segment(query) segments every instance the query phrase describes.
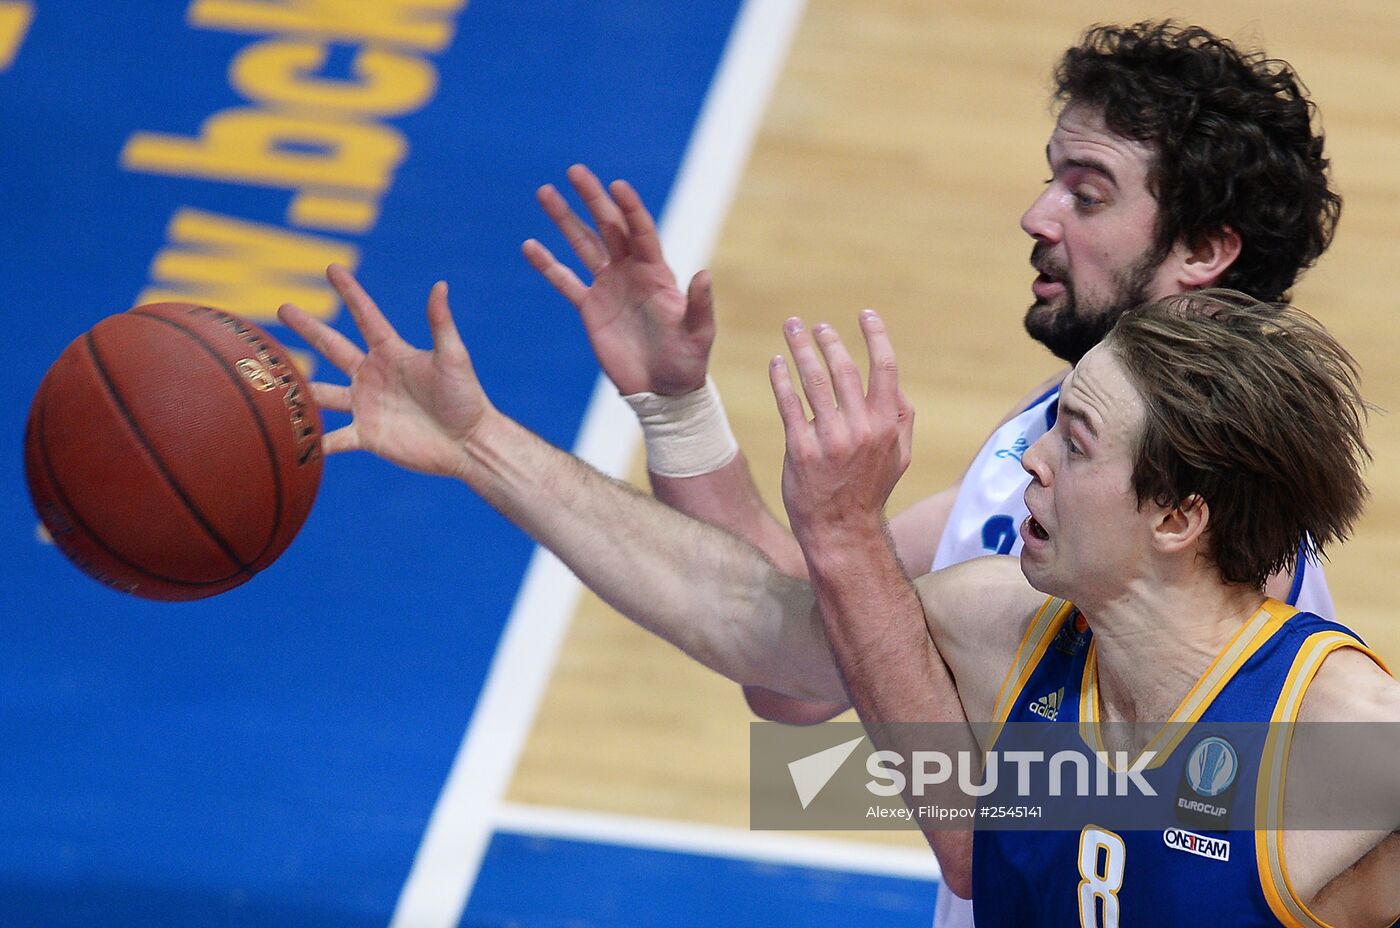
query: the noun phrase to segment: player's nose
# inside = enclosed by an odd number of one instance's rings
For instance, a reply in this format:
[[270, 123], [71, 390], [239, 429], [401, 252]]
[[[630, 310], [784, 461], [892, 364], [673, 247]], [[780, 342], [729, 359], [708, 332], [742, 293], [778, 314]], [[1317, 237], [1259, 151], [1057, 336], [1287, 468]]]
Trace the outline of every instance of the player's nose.
[[1062, 235], [1062, 225], [1058, 220], [1055, 207], [1054, 190], [1054, 183], [1046, 186], [1021, 216], [1020, 225], [1023, 230], [1034, 239], [1050, 243], [1057, 243]]
[[1023, 454], [1020, 460], [1021, 466], [1032, 477], [1032, 482], [1045, 486], [1049, 486], [1051, 479], [1051, 473], [1046, 462], [1046, 456], [1044, 452], [1045, 442], [1050, 441], [1051, 433], [1046, 433], [1034, 442]]

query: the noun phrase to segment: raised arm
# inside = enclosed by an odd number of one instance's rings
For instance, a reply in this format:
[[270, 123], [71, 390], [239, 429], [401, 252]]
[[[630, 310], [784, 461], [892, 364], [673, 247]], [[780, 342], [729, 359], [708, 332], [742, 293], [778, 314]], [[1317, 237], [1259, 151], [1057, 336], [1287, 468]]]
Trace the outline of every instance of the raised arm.
[[[783, 476], [783, 496], [795, 535], [801, 544], [830, 642], [856, 708], [877, 746], [900, 748], [885, 723], [922, 722], [967, 723], [954, 680], [929, 633], [920, 599], [894, 554], [882, 513], [887, 497], [909, 463], [913, 411], [899, 390], [893, 352], [880, 318], [868, 309], [860, 318], [871, 357], [870, 392], [863, 390], [859, 371], [830, 325], [809, 332], [800, 320], [790, 318], [783, 329], [813, 418], [809, 422], [784, 358], [775, 358], [769, 370], [787, 444]], [[970, 833], [935, 829], [925, 822], [924, 833], [939, 858], [949, 887], [962, 896], [970, 894]], [[814, 339], [828, 362], [829, 372], [819, 356]]]
[[[901, 723], [942, 723], [958, 744], [973, 742], [966, 723], [990, 721], [997, 686], [1009, 666], [1019, 635], [1043, 597], [1028, 586], [1014, 558], [986, 557], [909, 581], [897, 558], [881, 512], [890, 492], [909, 462], [913, 412], [898, 386], [895, 357], [884, 324], [868, 310], [859, 318], [871, 363], [868, 391], [862, 386], [860, 372], [832, 327], [823, 325], [810, 332], [795, 318], [785, 325], [785, 338], [812, 416], [809, 421], [786, 360], [775, 357], [769, 371], [787, 442], [782, 494], [796, 536], [801, 545], [827, 633], [851, 699], [874, 742], [909, 757], [924, 745], [925, 729], [913, 729]], [[970, 894], [971, 832], [938, 829], [938, 823], [916, 816], [940, 861], [950, 889], [964, 897]]]
[[[734, 441], [715, 387], [707, 379], [708, 358], [716, 333], [709, 271], [697, 272], [683, 296], [664, 257], [654, 220], [634, 189], [625, 180], [614, 181], [607, 189], [587, 167], [575, 164], [566, 174], [593, 222], [591, 226], [575, 213], [554, 185], [541, 186], [536, 197], [592, 279], [587, 285], [537, 240], [526, 240], [521, 249], [532, 266], [577, 309], [603, 370], [638, 413], [646, 437], [649, 477], [656, 498], [680, 511], [735, 534], [759, 548], [784, 574], [805, 578], [805, 562], [793, 536], [765, 505], [752, 479], [747, 460]], [[847, 708], [845, 701], [813, 704], [751, 686], [744, 691], [752, 709], [761, 717], [796, 723], [820, 722]]]
[[775, 571], [758, 550], [718, 529], [693, 520], [599, 473], [496, 411], [482, 389], [448, 308], [446, 284], [434, 285], [427, 304], [434, 345], [430, 352], [406, 344], [346, 269], [332, 265], [327, 276], [345, 302], [366, 343], [366, 350], [293, 306], [283, 306], [280, 318], [351, 379], [348, 386], [313, 383], [313, 394], [324, 408], [352, 413], [352, 423], [325, 436], [322, 447], [327, 454], [365, 449], [407, 469], [464, 480], [496, 509], [553, 552], [591, 588], [620, 612], [736, 682], [763, 685], [809, 699], [839, 698], [842, 688], [805, 584]]
[[[760, 548], [785, 572], [800, 576], [805, 567], [794, 539], [763, 503], [729, 431], [707, 381], [708, 358], [716, 333], [709, 271], [697, 272], [683, 296], [663, 255], [656, 224], [635, 190], [623, 179], [607, 187], [584, 165], [574, 165], [566, 173], [592, 219], [597, 231], [571, 210], [563, 195], [552, 185], [541, 186], [536, 197], [593, 280], [588, 286], [536, 239], [526, 240], [521, 249], [533, 267], [577, 308], [602, 368], [624, 396], [633, 397], [647, 433], [649, 474], [656, 496], [673, 507], [746, 538]], [[685, 429], [682, 417], [707, 430]]]

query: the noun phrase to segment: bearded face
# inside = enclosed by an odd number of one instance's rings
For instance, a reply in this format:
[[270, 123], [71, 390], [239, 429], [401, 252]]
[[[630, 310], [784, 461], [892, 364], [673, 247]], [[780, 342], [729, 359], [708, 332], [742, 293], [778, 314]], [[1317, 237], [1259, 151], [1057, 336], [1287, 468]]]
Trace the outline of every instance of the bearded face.
[[[1024, 325], [1027, 333], [1061, 359], [1074, 364], [1105, 337], [1122, 313], [1153, 298], [1160, 258], [1155, 249], [1140, 256], [1136, 262], [1111, 275], [1104, 292], [1081, 293], [1071, 275], [1051, 254], [1051, 246], [1037, 241], [1029, 260], [1038, 273], [1037, 283], [1059, 284], [1058, 294], [1037, 298], [1024, 315]], [[1036, 290], [1056, 289], [1037, 286]]]
[[1025, 316], [1026, 331], [1062, 359], [1074, 363], [1103, 338], [1123, 311], [1147, 301], [1176, 292], [1181, 284], [1166, 260], [1173, 249], [1160, 247], [1155, 238], [1159, 208], [1148, 182], [1154, 150], [1147, 142], [1120, 137], [1107, 128], [1098, 110], [1085, 106], [1069, 106], [1061, 113], [1046, 149], [1051, 178], [1021, 218], [1021, 227], [1035, 241], [1030, 260], [1038, 275], [1032, 285], [1035, 301]]

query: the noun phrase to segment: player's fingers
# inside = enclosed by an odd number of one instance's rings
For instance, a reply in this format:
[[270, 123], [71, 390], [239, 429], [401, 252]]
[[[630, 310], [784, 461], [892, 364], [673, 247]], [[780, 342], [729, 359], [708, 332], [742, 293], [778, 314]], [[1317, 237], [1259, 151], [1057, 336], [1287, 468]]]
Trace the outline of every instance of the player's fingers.
[[683, 328], [692, 333], [712, 332], [715, 328], [713, 295], [711, 276], [709, 270], [701, 270], [694, 275], [688, 287], [686, 312], [683, 321]]
[[330, 384], [322, 382], [314, 382], [310, 385], [312, 398], [321, 409], [348, 412], [352, 410], [352, 399], [350, 389], [346, 386]]
[[913, 431], [915, 416], [915, 411], [914, 407], [902, 390], [897, 388], [897, 419], [900, 451], [902, 464], [906, 469], [912, 458]]
[[433, 352], [437, 358], [470, 365], [469, 355], [451, 312], [448, 300], [448, 287], [445, 281], [438, 281], [431, 288], [427, 304], [427, 317], [433, 340]]
[[819, 323], [813, 334], [824, 358], [833, 384], [837, 403], [847, 415], [858, 415], [864, 411], [864, 396], [862, 380], [859, 369], [833, 326]]
[[278, 316], [281, 321], [300, 336], [313, 348], [344, 373], [352, 375], [364, 358], [364, 352], [341, 333], [292, 304], [283, 304], [278, 311]]
[[596, 274], [607, 261], [607, 255], [602, 239], [570, 207], [565, 199], [553, 185], [547, 183], [536, 191], [537, 201], [564, 236], [575, 253], [592, 274]]
[[805, 395], [814, 417], [818, 423], [830, 418], [836, 407], [828, 375], [809, 332], [799, 318], [794, 317], [787, 320], [784, 325], [784, 334]]
[[397, 340], [398, 336], [396, 331], [355, 277], [341, 264], [331, 264], [326, 271], [327, 278], [345, 303], [370, 351], [382, 343]]
[[769, 369], [770, 381], [778, 410], [789, 442], [806, 426], [807, 422], [802, 402], [793, 385], [787, 360], [780, 355], [771, 359]]
[[582, 303], [587, 293], [587, 288], [572, 270], [562, 263], [541, 243], [533, 238], [524, 242], [521, 247], [522, 252], [533, 268], [539, 273], [564, 297], [577, 307]]
[[569, 168], [567, 174], [574, 188], [583, 201], [604, 243], [609, 259], [613, 261], [621, 260], [629, 255], [628, 232], [625, 216], [596, 176], [585, 165], [577, 164]]
[[915, 414], [915, 409], [912, 403], [900, 387], [897, 391], [897, 408], [899, 421], [902, 423], [908, 423], [912, 426]]
[[612, 182], [610, 190], [616, 202], [623, 212], [630, 234], [630, 245], [633, 254], [645, 261], [660, 263], [664, 261], [658, 233], [653, 218], [632, 186], [625, 180], [619, 179]]
[[883, 321], [873, 309], [865, 309], [860, 315], [860, 324], [867, 345], [870, 363], [869, 386], [869, 398], [873, 407], [878, 410], [897, 413], [901, 396], [898, 383], [898, 370], [894, 351]]
[[360, 449], [358, 434], [353, 423], [323, 435], [321, 442], [322, 452], [327, 456], [338, 453]]

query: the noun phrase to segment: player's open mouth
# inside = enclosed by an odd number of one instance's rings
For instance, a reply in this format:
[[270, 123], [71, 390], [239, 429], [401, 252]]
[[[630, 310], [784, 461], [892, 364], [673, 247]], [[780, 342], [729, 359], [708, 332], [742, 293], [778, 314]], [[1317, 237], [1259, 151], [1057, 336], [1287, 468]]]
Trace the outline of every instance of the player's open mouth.
[[1032, 290], [1037, 299], [1044, 300], [1053, 299], [1066, 291], [1062, 279], [1042, 271], [1037, 275], [1032, 284]]
[[1032, 516], [1028, 517], [1027, 525], [1029, 533], [1038, 540], [1048, 540], [1050, 536], [1040, 523]]

